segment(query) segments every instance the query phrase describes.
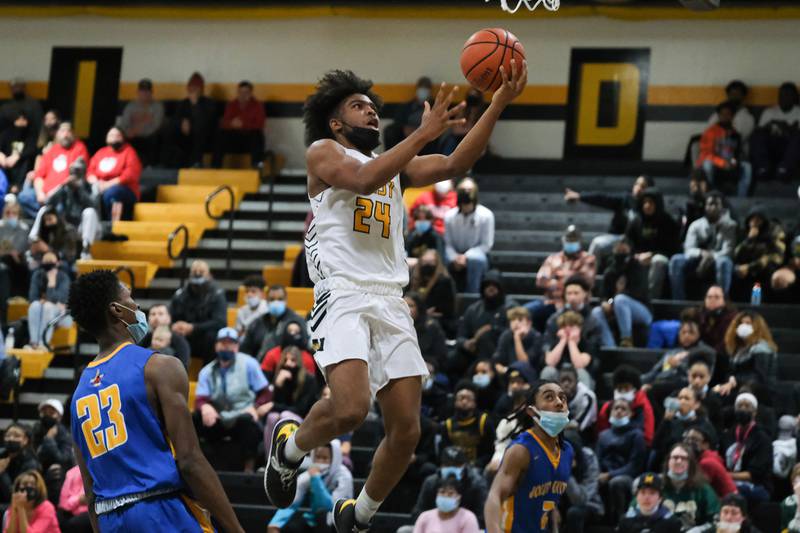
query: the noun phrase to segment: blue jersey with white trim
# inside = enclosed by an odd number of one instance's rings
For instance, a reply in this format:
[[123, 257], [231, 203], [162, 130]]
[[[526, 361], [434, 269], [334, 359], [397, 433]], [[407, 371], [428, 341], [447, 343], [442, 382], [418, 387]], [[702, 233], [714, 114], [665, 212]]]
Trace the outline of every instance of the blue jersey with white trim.
[[170, 444], [158, 417], [148, 401], [144, 373], [145, 366], [154, 352], [126, 342], [107, 356], [89, 364], [82, 374], [71, 401], [72, 437], [80, 450], [92, 479], [94, 493], [99, 501], [127, 495], [157, 490], [182, 489], [184, 485], [179, 473]]

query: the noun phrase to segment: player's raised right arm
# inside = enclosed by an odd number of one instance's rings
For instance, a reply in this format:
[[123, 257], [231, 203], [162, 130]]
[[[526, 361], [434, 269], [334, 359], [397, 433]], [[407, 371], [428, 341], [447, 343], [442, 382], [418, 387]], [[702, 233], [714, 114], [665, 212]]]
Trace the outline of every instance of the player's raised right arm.
[[515, 491], [521, 477], [529, 466], [530, 456], [526, 449], [520, 445], [512, 445], [505, 453], [500, 469], [494, 479], [484, 508], [484, 516], [487, 533], [501, 533], [502, 505]]
[[189, 383], [185, 370], [177, 358], [155, 354], [150, 359], [145, 368], [145, 380], [155, 391], [164, 420], [166, 431], [174, 450], [176, 463], [183, 478], [201, 505], [210, 512], [226, 533], [235, 532], [244, 532], [224, 491], [217, 475], [205, 458], [200, 448], [187, 403]]

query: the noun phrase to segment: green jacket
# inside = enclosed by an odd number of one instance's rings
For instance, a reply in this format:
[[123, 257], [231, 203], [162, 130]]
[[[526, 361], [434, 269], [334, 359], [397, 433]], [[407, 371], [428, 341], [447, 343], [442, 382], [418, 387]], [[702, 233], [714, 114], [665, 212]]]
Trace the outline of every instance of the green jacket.
[[667, 477], [663, 494], [663, 504], [675, 513], [681, 520], [684, 528], [692, 527], [706, 523], [711, 522], [720, 509], [719, 501], [714, 491], [708, 483], [703, 483], [700, 487], [694, 488], [684, 487], [678, 491]]
[[781, 514], [781, 533], [800, 533], [800, 520], [795, 520], [798, 505], [797, 496], [793, 494], [784, 499], [780, 504]]

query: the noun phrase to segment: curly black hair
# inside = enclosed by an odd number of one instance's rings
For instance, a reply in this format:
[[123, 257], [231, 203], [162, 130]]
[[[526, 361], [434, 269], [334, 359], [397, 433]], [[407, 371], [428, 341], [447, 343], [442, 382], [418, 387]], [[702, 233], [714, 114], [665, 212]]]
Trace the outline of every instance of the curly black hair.
[[307, 146], [318, 140], [328, 138], [333, 140], [334, 136], [329, 126], [329, 121], [336, 111], [343, 100], [352, 94], [363, 94], [370, 98], [379, 111], [383, 104], [382, 99], [372, 91], [373, 84], [371, 80], [366, 80], [359, 77], [350, 70], [336, 70], [328, 71], [318, 83], [316, 92], [307, 98], [303, 110], [303, 119], [305, 127], [305, 141]]
[[95, 336], [108, 326], [107, 311], [109, 304], [119, 299], [120, 283], [115, 273], [109, 270], [97, 270], [81, 276], [71, 285], [67, 305], [73, 318], [81, 328]]

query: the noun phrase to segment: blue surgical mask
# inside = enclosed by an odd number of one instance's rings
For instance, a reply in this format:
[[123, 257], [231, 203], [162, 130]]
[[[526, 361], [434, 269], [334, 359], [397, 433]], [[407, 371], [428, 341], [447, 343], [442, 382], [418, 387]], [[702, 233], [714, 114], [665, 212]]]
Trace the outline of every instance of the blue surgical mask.
[[18, 218], [14, 217], [9, 217], [5, 219], [5, 225], [6, 225], [11, 228], [16, 228], [18, 225]]
[[286, 302], [281, 300], [275, 300], [269, 302], [268, 307], [269, 305], [269, 314], [270, 314], [276, 317], [279, 317], [283, 315], [286, 309]]
[[675, 413], [675, 417], [680, 420], [684, 421], [694, 419], [696, 414], [694, 409], [689, 412], [690, 413], [684, 414], [680, 412], [682, 411], [678, 411]]
[[450, 513], [454, 511], [458, 508], [460, 503], [460, 499], [456, 497], [452, 497], [440, 495], [437, 495], [436, 500], [436, 506], [439, 511], [445, 513]]
[[419, 220], [415, 222], [415, 229], [420, 233], [424, 233], [428, 232], [431, 228], [431, 221], [427, 220]]
[[617, 418], [612, 416], [613, 417], [609, 417], [609, 422], [611, 426], [615, 428], [619, 428], [627, 426], [630, 422], [630, 417], [626, 416]]
[[193, 276], [188, 279], [189, 284], [197, 286], [202, 286], [206, 284], [208, 280], [203, 276]]
[[534, 419], [546, 433], [552, 437], [557, 437], [569, 423], [569, 412], [562, 412], [540, 411], [534, 407], [533, 409], [538, 415], [538, 419], [534, 418]]
[[488, 374], [475, 374], [472, 378], [473, 383], [478, 387], [482, 389], [488, 387], [491, 382], [491, 376]]
[[570, 255], [578, 253], [581, 249], [581, 245], [580, 242], [570, 242], [568, 241], [563, 243], [563, 249], [564, 253]]
[[134, 313], [136, 320], [136, 322], [132, 324], [128, 324], [123, 321], [126, 325], [127, 329], [131, 336], [134, 343], [137, 344], [146, 336], [149, 331], [149, 327], [145, 313], [142, 311], [137, 309], [135, 310], [118, 303], [119, 306]]
[[459, 482], [462, 478], [463, 472], [463, 467], [449, 466], [443, 466], [439, 468], [440, 472], [440, 476], [444, 479], [450, 476], [454, 476]]
[[425, 87], [420, 87], [416, 89], [416, 97], [419, 102], [422, 102], [427, 101], [431, 94], [431, 90]]
[[675, 473], [670, 470], [667, 471], [667, 474], [670, 479], [674, 481], [684, 481], [688, 479], [688, 469], [681, 474], [679, 474]]
[[236, 354], [232, 351], [222, 350], [217, 352], [217, 357], [220, 361], [224, 362], [228, 362], [233, 360], [234, 359]]

